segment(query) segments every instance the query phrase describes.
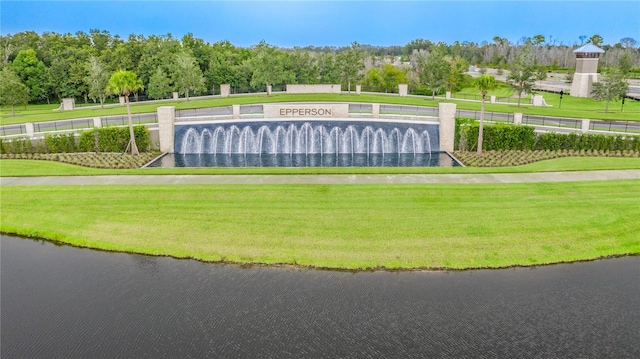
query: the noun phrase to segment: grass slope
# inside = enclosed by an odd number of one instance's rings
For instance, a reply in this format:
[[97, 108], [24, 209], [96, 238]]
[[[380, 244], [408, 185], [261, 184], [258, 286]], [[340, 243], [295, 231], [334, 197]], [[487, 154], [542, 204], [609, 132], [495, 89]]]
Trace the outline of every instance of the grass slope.
[[251, 263], [283, 263], [332, 268], [472, 268], [538, 264], [591, 259], [605, 256], [640, 253], [640, 180], [596, 182], [465, 185], [251, 185], [105, 186], [6, 187], [2, 189], [0, 231], [42, 237], [94, 248], [216, 261]]
[[[132, 104], [131, 109], [133, 114], [156, 112], [158, 106], [174, 106], [179, 109], [217, 107], [235, 104], [255, 104], [279, 102], [353, 102], [414, 105], [419, 106], [438, 106], [439, 102], [451, 102], [456, 103], [458, 109], [475, 110], [479, 111], [481, 106], [480, 102], [445, 100], [432, 101], [429, 97], [402, 97], [391, 95], [363, 94], [359, 95], [351, 94], [274, 94], [269, 96], [263, 95], [234, 96], [226, 98], [195, 99], [188, 102], [184, 101], [173, 101]], [[620, 103], [610, 103], [610, 113], [604, 113], [605, 103], [590, 99], [565, 96], [559, 109], [559, 95], [544, 92], [544, 97], [547, 103], [554, 106], [550, 108], [528, 106], [525, 100], [520, 108], [515, 104], [486, 104], [486, 111], [533, 114], [548, 116], [562, 117], [640, 121], [640, 101], [626, 101], [623, 113], [619, 109]], [[126, 114], [126, 108], [122, 106], [109, 107], [104, 109], [97, 108], [89, 109], [78, 108], [72, 111], [52, 111], [58, 106], [54, 105], [30, 105], [25, 108], [17, 109], [15, 117], [11, 117], [10, 109], [3, 107], [1, 111], [0, 125], [4, 125], [31, 122], [38, 122], [77, 118], [91, 118]]]

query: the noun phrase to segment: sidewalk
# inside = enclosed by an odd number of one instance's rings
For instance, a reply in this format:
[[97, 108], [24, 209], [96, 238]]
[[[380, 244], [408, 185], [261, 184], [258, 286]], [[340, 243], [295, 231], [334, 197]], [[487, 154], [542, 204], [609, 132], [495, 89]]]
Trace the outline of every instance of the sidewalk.
[[0, 177], [0, 186], [7, 186], [72, 185], [147, 185], [170, 184], [325, 184], [464, 184], [491, 183], [524, 183], [547, 182], [596, 181], [635, 179], [640, 179], [640, 170], [611, 170], [609, 171], [549, 172], [502, 174], [427, 174], [371, 175], [147, 175], [73, 176], [19, 177]]

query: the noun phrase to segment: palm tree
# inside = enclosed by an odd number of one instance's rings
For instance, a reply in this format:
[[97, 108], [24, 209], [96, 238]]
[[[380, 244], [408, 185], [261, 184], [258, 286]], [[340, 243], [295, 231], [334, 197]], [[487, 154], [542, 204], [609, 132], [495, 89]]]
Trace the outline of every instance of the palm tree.
[[138, 78], [136, 74], [130, 71], [120, 70], [112, 74], [107, 85], [107, 92], [124, 96], [127, 108], [130, 135], [131, 155], [139, 155], [139, 153], [135, 140], [130, 108], [129, 99], [130, 94], [143, 88], [142, 81]]
[[486, 74], [476, 78], [473, 82], [474, 86], [481, 91], [482, 99], [479, 130], [477, 152], [480, 156], [482, 153], [483, 131], [484, 114], [485, 104], [485, 100], [488, 90], [495, 89], [498, 85], [498, 81], [491, 75]]

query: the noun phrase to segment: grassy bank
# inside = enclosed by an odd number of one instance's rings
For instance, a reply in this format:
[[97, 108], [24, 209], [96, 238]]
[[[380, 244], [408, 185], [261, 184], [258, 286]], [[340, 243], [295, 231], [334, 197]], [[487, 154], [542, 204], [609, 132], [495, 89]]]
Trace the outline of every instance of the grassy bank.
[[1, 231], [42, 237], [94, 248], [216, 261], [251, 263], [283, 263], [332, 268], [473, 268], [539, 264], [590, 259], [604, 256], [640, 253], [640, 180], [598, 182], [465, 185], [283, 185], [203, 186], [199, 185], [161, 186], [80, 186], [6, 187], [2, 189]]
[[36, 176], [64, 176], [117, 175], [203, 175], [222, 174], [226, 175], [269, 174], [413, 174], [500, 173], [518, 173], [564, 171], [606, 170], [623, 169], [640, 169], [640, 158], [590, 157], [562, 157], [518, 166], [485, 168], [479, 167], [397, 167], [368, 168], [364, 167], [354, 168], [322, 168], [318, 167], [296, 168], [157, 168], [131, 169], [98, 169], [51, 161], [45, 161], [21, 159], [6, 159], [0, 160], [0, 176], [9, 177]]
[[[133, 114], [156, 112], [158, 106], [174, 106], [178, 109], [203, 108], [222, 106], [228, 106], [234, 104], [255, 104], [279, 102], [353, 102], [395, 104], [401, 104], [419, 106], [438, 106], [439, 102], [451, 102], [456, 103], [458, 109], [475, 110], [479, 111], [481, 106], [480, 102], [473, 102], [441, 99], [434, 101], [429, 97], [401, 97], [394, 95], [360, 94], [274, 94], [269, 96], [263, 95], [235, 96], [223, 98], [194, 99], [190, 101], [173, 101], [132, 104], [131, 109]], [[509, 113], [519, 112], [527, 114], [560, 117], [583, 118], [615, 120], [640, 120], [640, 101], [627, 101], [624, 108], [624, 112], [620, 111], [619, 103], [611, 103], [609, 113], [604, 112], [605, 103], [590, 99], [565, 96], [559, 109], [559, 94], [543, 93], [544, 97], [547, 103], [554, 107], [534, 107], [524, 103], [519, 107], [515, 104], [486, 104], [486, 111], [504, 112]], [[15, 117], [11, 116], [10, 110], [3, 107], [0, 119], [0, 125], [4, 125], [31, 122], [38, 122], [78, 118], [91, 118], [126, 114], [126, 108], [122, 106], [86, 109], [78, 108], [72, 111], [53, 111], [59, 105], [30, 105], [25, 108], [17, 108]]]

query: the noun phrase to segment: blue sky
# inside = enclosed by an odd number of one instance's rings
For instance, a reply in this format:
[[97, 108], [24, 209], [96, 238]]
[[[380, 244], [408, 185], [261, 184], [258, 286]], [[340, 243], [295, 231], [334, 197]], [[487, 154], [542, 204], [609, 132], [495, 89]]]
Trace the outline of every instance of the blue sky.
[[208, 42], [227, 40], [238, 46], [251, 46], [263, 40], [270, 44], [285, 47], [313, 45], [318, 46], [343, 46], [355, 41], [359, 43], [384, 46], [405, 44], [418, 38], [451, 43], [455, 41], [490, 42], [494, 36], [505, 37], [514, 43], [526, 36], [540, 34], [568, 45], [580, 42], [579, 35], [602, 35], [605, 44], [614, 44], [624, 37], [631, 37], [640, 42], [640, 1], [436, 1], [124, 1], [12, 1], [0, 0], [0, 32], [4, 35], [25, 31], [71, 33], [93, 29], [105, 30], [125, 38], [130, 34], [161, 35], [169, 33], [178, 38], [189, 32]]

